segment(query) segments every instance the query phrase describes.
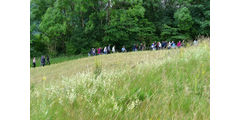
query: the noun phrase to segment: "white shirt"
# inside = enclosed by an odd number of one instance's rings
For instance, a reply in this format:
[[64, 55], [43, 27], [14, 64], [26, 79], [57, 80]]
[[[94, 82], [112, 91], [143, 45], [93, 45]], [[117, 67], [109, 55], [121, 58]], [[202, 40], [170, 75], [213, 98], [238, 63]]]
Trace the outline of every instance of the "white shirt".
[[104, 51], [105, 52], [107, 52], [107, 48], [105, 46]]
[[159, 41], [159, 47], [161, 47], [161, 43]]
[[115, 47], [112, 47], [112, 52], [115, 52]]

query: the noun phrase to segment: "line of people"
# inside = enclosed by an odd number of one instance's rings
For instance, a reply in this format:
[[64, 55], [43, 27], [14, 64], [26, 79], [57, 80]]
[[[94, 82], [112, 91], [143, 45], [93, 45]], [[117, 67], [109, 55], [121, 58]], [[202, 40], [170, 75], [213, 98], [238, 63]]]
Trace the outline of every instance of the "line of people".
[[[140, 45], [136, 44], [133, 45], [132, 50], [133, 51], [137, 51], [152, 50], [169, 49], [171, 49], [183, 47], [185, 46], [185, 42], [184, 40], [182, 41], [178, 41], [177, 44], [173, 41], [171, 42], [164, 41], [160, 42], [156, 42], [156, 41], [152, 43], [149, 47], [146, 47], [146, 44], [140, 43]], [[115, 47], [115, 45], [114, 45], [111, 50], [111, 46], [109, 45], [103, 48], [99, 47], [100, 48], [92, 48], [88, 54], [88, 56], [92, 56], [106, 54], [114, 53], [116, 52]], [[124, 45], [121, 49], [121, 52], [127, 52], [127, 50]], [[194, 40], [193, 43], [193, 45], [197, 45], [198, 44], [197, 40]]]
[[[156, 42], [156, 41], [152, 43], [149, 47], [146, 47], [146, 44], [140, 43], [140, 45], [136, 44], [133, 45], [132, 51], [136, 51], [153, 50], [168, 49], [172, 49], [176, 48], [185, 47], [185, 43], [184, 40], [183, 41], [179, 41], [176, 45], [174, 41], [170, 42], [164, 41], [160, 42]], [[106, 54], [114, 53], [116, 52], [115, 45], [111, 47], [111, 45], [108, 45], [103, 48], [99, 47], [100, 48], [92, 48], [88, 54], [88, 56], [92, 56]], [[50, 65], [50, 59], [48, 55], [45, 61], [45, 56], [41, 56], [41, 61], [40, 65], [44, 67], [46, 64], [49, 65]], [[36, 57], [33, 57], [33, 67], [36, 67]], [[127, 50], [124, 45], [121, 49], [121, 52], [127, 52]], [[198, 45], [198, 41], [196, 40], [194, 40], [192, 44], [193, 45]]]
[[[45, 60], [45, 56], [41, 56], [41, 58], [40, 65], [44, 67], [46, 64], [49, 65], [50, 65], [50, 57], [48, 55], [46, 59]], [[35, 69], [36, 65], [36, 57], [34, 55], [33, 60], [33, 66]]]
[[116, 52], [115, 49], [115, 44], [112, 48], [112, 50], [110, 45], [109, 44], [107, 47], [101, 48], [102, 47], [96, 48], [92, 48], [88, 54], [88, 56], [92, 56], [104, 54], [115, 53]]

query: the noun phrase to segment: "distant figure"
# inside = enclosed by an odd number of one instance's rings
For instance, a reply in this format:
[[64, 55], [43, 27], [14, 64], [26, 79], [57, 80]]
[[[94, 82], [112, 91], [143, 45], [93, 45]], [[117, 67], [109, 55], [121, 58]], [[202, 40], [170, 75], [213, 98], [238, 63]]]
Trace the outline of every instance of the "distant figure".
[[157, 42], [156, 45], [156, 50], [159, 50], [159, 42]]
[[45, 56], [42, 56], [41, 59], [41, 66], [43, 66], [44, 68], [45, 62]]
[[198, 45], [198, 41], [196, 40], [194, 40], [193, 45], [196, 45], [194, 46]]
[[104, 54], [105, 54], [109, 53], [107, 51], [107, 47], [104, 47], [104, 51], [103, 49]]
[[181, 44], [182, 47], [185, 47], [185, 44], [184, 39]]
[[137, 46], [139, 45], [134, 44], [133, 47], [133, 51], [137, 51]]
[[111, 49], [110, 43], [107, 48], [108, 55], [109, 53], [110, 55]]
[[36, 59], [37, 58], [33, 57], [33, 66], [35, 69], [36, 65]]
[[140, 43], [139, 48], [139, 50], [143, 51], [143, 45], [144, 44]]
[[48, 55], [47, 58], [47, 64], [50, 65], [50, 59]]
[[92, 50], [91, 50], [88, 52], [88, 56], [91, 56], [92, 54]]
[[104, 52], [103, 48], [100, 47], [100, 54], [103, 54]]
[[115, 53], [115, 44], [112, 48], [112, 52]]
[[174, 41], [172, 41], [172, 46], [170, 47], [175, 48], [176, 48], [176, 43], [175, 45]]
[[171, 42], [168, 42], [168, 44], [167, 48], [170, 49], [171, 49]]
[[125, 46], [122, 47], [122, 52], [127, 52], [125, 48]]
[[157, 43], [158, 42], [154, 41], [154, 49], [156, 50], [158, 46], [157, 47]]
[[153, 42], [151, 46], [152, 50], [156, 50], [155, 46], [155, 42], [154, 44]]
[[97, 50], [97, 54], [100, 55], [101, 53], [101, 48], [98, 48]]
[[158, 49], [161, 49], [162, 47], [162, 46], [161, 42], [158, 42]]
[[146, 48], [146, 43], [144, 43], [143, 48], [144, 51]]
[[95, 56], [96, 55], [96, 51], [95, 48], [92, 48], [92, 55]]
[[162, 44], [163, 48], [167, 48], [167, 42], [165, 41], [163, 41], [163, 46]]
[[181, 41], [180, 41], [177, 43], [177, 47], [180, 48], [181, 46]]

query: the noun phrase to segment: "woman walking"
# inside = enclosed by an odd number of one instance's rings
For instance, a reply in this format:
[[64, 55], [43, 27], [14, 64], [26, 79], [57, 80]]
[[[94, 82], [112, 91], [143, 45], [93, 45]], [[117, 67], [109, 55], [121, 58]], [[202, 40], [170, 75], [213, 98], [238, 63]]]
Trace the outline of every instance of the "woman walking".
[[177, 43], [177, 47], [180, 48], [181, 46], [181, 41], [180, 41]]
[[104, 54], [107, 54], [107, 47], [104, 47]]
[[97, 54], [100, 55], [101, 53], [101, 48], [98, 48], [97, 50]]
[[115, 44], [112, 48], [112, 52], [115, 53]]
[[37, 58], [33, 57], [33, 66], [35, 69], [36, 65], [36, 59]]

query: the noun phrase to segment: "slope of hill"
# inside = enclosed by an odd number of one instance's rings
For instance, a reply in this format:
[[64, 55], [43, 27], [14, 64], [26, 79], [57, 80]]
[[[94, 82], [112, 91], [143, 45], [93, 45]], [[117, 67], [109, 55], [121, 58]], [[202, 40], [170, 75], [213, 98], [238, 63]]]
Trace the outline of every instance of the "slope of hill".
[[64, 120], [69, 119], [77, 120], [96, 119], [131, 119], [193, 119], [210, 119], [210, 54], [209, 39], [203, 39], [198, 46], [191, 46], [179, 49], [152, 51], [121, 53], [84, 58], [65, 62], [49, 66], [36, 68], [31, 68], [31, 115], [31, 119], [37, 120], [46, 119], [60, 119]]

